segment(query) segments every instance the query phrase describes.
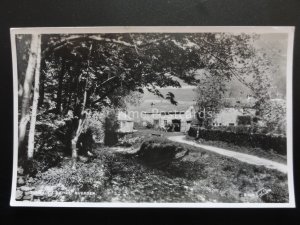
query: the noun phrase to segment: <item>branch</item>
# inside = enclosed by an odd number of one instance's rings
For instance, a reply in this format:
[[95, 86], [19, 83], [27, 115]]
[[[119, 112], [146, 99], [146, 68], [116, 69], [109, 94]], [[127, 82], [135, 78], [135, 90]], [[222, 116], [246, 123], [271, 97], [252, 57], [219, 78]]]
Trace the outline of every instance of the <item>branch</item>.
[[97, 36], [93, 35], [95, 36], [90, 36], [87, 38], [94, 40], [101, 41], [110, 42], [118, 44], [124, 45], [128, 47], [134, 47], [136, 46], [132, 44], [127, 42], [114, 39], [99, 37], [101, 36]]
[[109, 38], [104, 38], [100, 36], [93, 35], [89, 36], [83, 35], [72, 35], [72, 36], [62, 39], [57, 43], [45, 49], [43, 52], [44, 55], [52, 50], [53, 51], [55, 51], [65, 46], [70, 43], [81, 39], [84, 40], [94, 40], [99, 41], [110, 42], [123, 45], [129, 47], [135, 47], [135, 45], [131, 45], [133, 44], [127, 42]]
[[239, 81], [243, 84], [247, 86], [252, 92], [255, 92], [255, 89], [250, 85], [246, 82], [245, 81], [243, 78], [238, 75], [236, 71], [234, 71], [235, 69], [231, 67], [223, 60], [213, 54], [206, 49], [208, 54], [209, 54], [223, 64], [238, 80]]
[[[137, 55], [141, 55], [140, 54], [138, 50], [138, 48], [136, 44], [134, 44], [135, 52], [136, 50]], [[133, 34], [129, 34], [133, 42], [134, 43], [135, 43], [134, 39], [132, 35]]]
[[108, 79], [100, 84], [100, 86], [104, 85], [105, 84], [111, 80], [117, 77], [118, 76], [114, 76], [109, 78]]
[[93, 101], [92, 103], [91, 101], [91, 106], [92, 106], [101, 101], [105, 98], [110, 94], [114, 92], [116, 90], [114, 89], [118, 87], [118, 85], [115, 85], [112, 87], [105, 93], [99, 98], [98, 99]]

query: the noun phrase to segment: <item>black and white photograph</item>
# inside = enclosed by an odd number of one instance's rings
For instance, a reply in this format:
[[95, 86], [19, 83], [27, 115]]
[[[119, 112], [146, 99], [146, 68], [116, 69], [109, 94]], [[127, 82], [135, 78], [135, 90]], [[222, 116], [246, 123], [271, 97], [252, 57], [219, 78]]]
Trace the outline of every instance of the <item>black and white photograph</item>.
[[292, 71], [294, 27], [165, 27], [147, 27], [11, 28], [14, 93], [14, 157], [11, 206], [94, 207], [175, 207], [210, 208], [219, 207], [272, 208], [295, 207], [293, 172], [292, 119]]

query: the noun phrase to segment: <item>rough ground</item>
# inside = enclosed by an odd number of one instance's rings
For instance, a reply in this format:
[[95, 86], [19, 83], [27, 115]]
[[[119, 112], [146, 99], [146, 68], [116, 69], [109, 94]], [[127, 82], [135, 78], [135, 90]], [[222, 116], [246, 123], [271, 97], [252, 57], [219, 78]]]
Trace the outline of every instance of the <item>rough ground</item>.
[[[97, 157], [89, 162], [78, 162], [76, 170], [71, 170], [70, 159], [65, 159], [61, 166], [52, 168], [45, 172], [37, 174], [35, 178], [27, 177], [19, 173], [18, 177], [17, 200], [34, 201], [69, 201], [92, 202], [221, 202], [225, 203], [236, 202], [288, 202], [288, 194], [287, 175], [276, 170], [268, 169], [262, 166], [251, 165], [238, 160], [188, 145], [184, 145], [190, 149], [190, 154], [180, 161], [171, 164], [163, 168], [156, 168], [145, 166], [134, 158], [124, 155], [122, 151], [116, 152], [109, 148], [97, 147], [96, 151]], [[268, 194], [259, 197], [258, 192], [262, 189], [268, 190]]]
[[208, 151], [214, 152], [224, 156], [230, 157], [249, 164], [260, 166], [264, 166], [271, 169], [275, 169], [281, 172], [286, 173], [287, 173], [288, 170], [287, 165], [270, 160], [252, 155], [241, 153], [235, 151], [231, 151], [226, 149], [200, 144], [190, 140], [188, 140], [182, 135], [178, 136], [174, 136], [168, 137], [168, 139], [181, 143], [183, 143], [197, 147], [204, 149]]

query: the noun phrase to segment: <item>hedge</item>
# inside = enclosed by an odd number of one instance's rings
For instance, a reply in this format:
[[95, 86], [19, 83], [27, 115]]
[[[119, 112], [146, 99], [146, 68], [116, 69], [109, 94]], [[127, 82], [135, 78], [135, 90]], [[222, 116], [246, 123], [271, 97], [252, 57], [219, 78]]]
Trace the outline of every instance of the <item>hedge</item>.
[[272, 150], [280, 154], [285, 155], [287, 151], [286, 148], [286, 137], [282, 135], [278, 136], [260, 133], [254, 133], [234, 132], [221, 130], [207, 129], [199, 129], [199, 136], [197, 137], [197, 127], [191, 127], [188, 132], [188, 135], [196, 138], [201, 138], [205, 140], [218, 141], [222, 141], [230, 143], [241, 146], [252, 147], [258, 147], [265, 150]]

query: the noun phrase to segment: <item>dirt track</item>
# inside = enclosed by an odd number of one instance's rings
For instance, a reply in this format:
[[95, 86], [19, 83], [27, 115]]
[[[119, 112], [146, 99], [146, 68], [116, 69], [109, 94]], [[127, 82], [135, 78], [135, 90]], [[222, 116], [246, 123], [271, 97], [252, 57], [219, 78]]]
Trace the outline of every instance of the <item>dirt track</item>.
[[287, 173], [288, 169], [286, 165], [266, 159], [262, 158], [252, 155], [241, 153], [224, 149], [216, 147], [195, 143], [194, 141], [188, 140], [185, 139], [185, 136], [181, 135], [179, 136], [174, 136], [168, 137], [168, 139], [173, 141], [182, 143], [190, 145], [197, 147], [226, 156], [234, 158], [240, 161], [255, 165], [262, 166], [264, 166], [271, 169], [275, 169], [281, 172], [286, 173]]

